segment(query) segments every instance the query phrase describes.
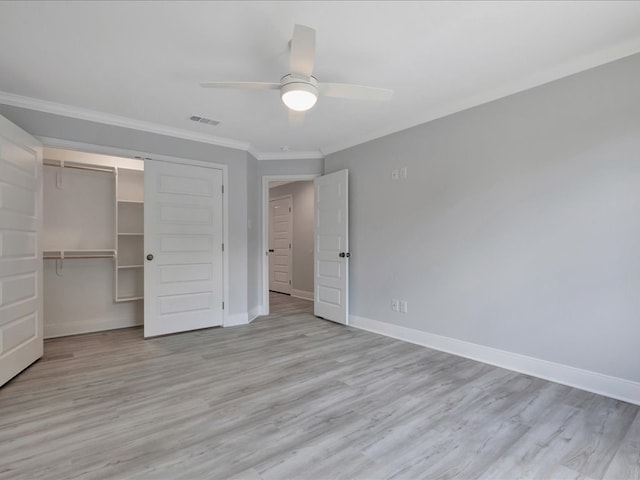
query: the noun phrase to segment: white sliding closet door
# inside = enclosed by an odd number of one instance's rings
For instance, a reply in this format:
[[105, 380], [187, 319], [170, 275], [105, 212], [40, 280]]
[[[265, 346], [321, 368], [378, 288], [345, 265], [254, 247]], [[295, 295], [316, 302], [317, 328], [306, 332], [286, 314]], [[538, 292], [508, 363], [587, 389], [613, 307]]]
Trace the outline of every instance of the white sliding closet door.
[[145, 305], [144, 336], [148, 337], [221, 325], [223, 321], [223, 236], [222, 171], [218, 169], [156, 161], [146, 161], [144, 180], [144, 232], [145, 259], [144, 288]]
[[42, 285], [42, 264], [40, 238], [42, 203], [42, 146], [38, 141], [4, 118], [0, 116], [0, 385], [2, 385], [43, 355]]

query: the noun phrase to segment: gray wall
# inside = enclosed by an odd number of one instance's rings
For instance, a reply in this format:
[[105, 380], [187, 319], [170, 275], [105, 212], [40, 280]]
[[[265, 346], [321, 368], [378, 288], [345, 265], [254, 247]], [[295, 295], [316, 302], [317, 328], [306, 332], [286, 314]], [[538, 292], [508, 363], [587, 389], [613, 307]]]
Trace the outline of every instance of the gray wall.
[[250, 317], [257, 314], [260, 309], [262, 301], [261, 286], [262, 239], [261, 224], [261, 196], [260, 179], [258, 169], [259, 161], [247, 152], [247, 264], [248, 268], [247, 273], [248, 277], [247, 288], [247, 304]]
[[243, 151], [123, 128], [3, 105], [0, 105], [0, 114], [33, 135], [113, 147], [169, 156], [219, 163], [228, 165], [228, 183], [227, 188], [229, 207], [229, 314], [242, 314], [247, 313], [247, 249], [247, 153]]
[[298, 181], [270, 189], [270, 198], [288, 195], [292, 195], [292, 219], [293, 223], [292, 234], [292, 288], [313, 294], [314, 277], [313, 258], [314, 241], [313, 237], [314, 225], [314, 187], [312, 181]]
[[[327, 173], [348, 167], [350, 175], [351, 314], [640, 382], [638, 343], [640, 331], [640, 54], [331, 155], [324, 160]], [[408, 300], [408, 314], [391, 312], [391, 297]], [[391, 181], [391, 168], [408, 167], [408, 179]]]
[[323, 174], [324, 164], [324, 159], [303, 159], [295, 160], [269, 160], [259, 161], [259, 172], [260, 176], [273, 175], [296, 175], [319, 174]]

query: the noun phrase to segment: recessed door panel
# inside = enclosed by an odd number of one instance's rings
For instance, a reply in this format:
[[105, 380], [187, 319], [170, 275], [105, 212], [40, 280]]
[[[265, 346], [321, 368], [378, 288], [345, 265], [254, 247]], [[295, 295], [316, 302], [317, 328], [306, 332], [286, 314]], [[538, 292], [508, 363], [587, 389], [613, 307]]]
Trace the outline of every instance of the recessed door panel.
[[36, 259], [37, 255], [36, 249], [37, 247], [37, 235], [35, 232], [5, 231], [0, 234], [0, 259], [21, 258], [27, 258]]
[[325, 261], [317, 261], [317, 274], [319, 278], [332, 279], [340, 279], [342, 274], [342, 263], [339, 261], [323, 260]]
[[32, 313], [6, 325], [3, 331], [0, 348], [0, 355], [4, 352], [8, 352], [36, 339], [38, 333], [37, 316], [33, 313]]
[[185, 282], [204, 281], [211, 280], [213, 275], [212, 266], [205, 264], [201, 264], [197, 265], [166, 265], [159, 267], [160, 277], [160, 283], [170, 283]]
[[172, 194], [188, 196], [200, 196], [213, 197], [215, 186], [210, 184], [207, 178], [194, 178], [190, 176], [185, 176], [170, 174], [159, 174], [159, 186], [157, 190], [159, 194]]
[[174, 314], [184, 312], [205, 311], [209, 311], [213, 306], [214, 295], [208, 291], [203, 293], [175, 295], [167, 295], [158, 298], [158, 311], [159, 315], [163, 315]]
[[184, 224], [211, 224], [214, 217], [211, 207], [184, 206], [166, 205], [159, 205], [159, 221], [163, 223]]

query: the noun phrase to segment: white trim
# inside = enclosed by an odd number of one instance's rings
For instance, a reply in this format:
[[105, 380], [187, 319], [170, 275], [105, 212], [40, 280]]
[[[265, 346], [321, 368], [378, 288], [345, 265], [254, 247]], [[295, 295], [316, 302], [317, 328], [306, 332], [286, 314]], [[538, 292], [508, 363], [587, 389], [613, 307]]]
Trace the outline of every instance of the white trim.
[[13, 106], [57, 115], [131, 129], [204, 143], [245, 151], [249, 150], [249, 143], [216, 136], [163, 125], [150, 122], [137, 120], [126, 117], [110, 114], [88, 109], [43, 100], [0, 91], [0, 103]]
[[99, 332], [110, 330], [140, 326], [144, 323], [128, 316], [116, 316], [114, 317], [86, 319], [80, 321], [59, 323], [44, 325], [44, 338], [46, 339], [72, 335]]
[[269, 181], [276, 181], [286, 180], [295, 181], [311, 181], [322, 174], [302, 174], [298, 175], [292, 174], [287, 175], [266, 175], [262, 176], [262, 250], [261, 254], [263, 259], [262, 264], [262, 304], [261, 309], [263, 315], [268, 315], [270, 310], [269, 299], [269, 275], [268, 254], [267, 256], [269, 241], [268, 229], [269, 209]]
[[240, 313], [238, 314], [228, 315], [225, 317], [222, 327], [231, 327], [243, 325], [247, 325], [249, 322], [249, 318], [248, 313]]
[[277, 152], [261, 152], [256, 150], [251, 146], [247, 151], [258, 160], [262, 161], [271, 160], [294, 160], [317, 159], [324, 159], [324, 156], [322, 152], [318, 150], [312, 151], [299, 151]]
[[[229, 300], [229, 291], [230, 287], [229, 280], [229, 207], [227, 199], [228, 195], [228, 165], [176, 157], [171, 156], [119, 148], [96, 145], [79, 142], [57, 139], [49, 137], [36, 137], [42, 142], [44, 147], [59, 148], [91, 153], [140, 159], [160, 161], [219, 169], [222, 171], [222, 182], [225, 187], [225, 191], [222, 197], [223, 203], [223, 243], [227, 247], [223, 253], [223, 301], [226, 306], [230, 305]], [[227, 310], [223, 310], [223, 324], [227, 316]]]
[[584, 390], [640, 405], [640, 383], [574, 367], [468, 342], [452, 338], [352, 315], [350, 326], [463, 357], [515, 371]]
[[311, 292], [295, 289], [292, 288], [291, 292], [291, 296], [294, 297], [302, 299], [314, 301], [314, 296], [313, 292]]
[[248, 314], [248, 323], [250, 323], [258, 317], [261, 316], [261, 309], [258, 305], [256, 307], [250, 310]]

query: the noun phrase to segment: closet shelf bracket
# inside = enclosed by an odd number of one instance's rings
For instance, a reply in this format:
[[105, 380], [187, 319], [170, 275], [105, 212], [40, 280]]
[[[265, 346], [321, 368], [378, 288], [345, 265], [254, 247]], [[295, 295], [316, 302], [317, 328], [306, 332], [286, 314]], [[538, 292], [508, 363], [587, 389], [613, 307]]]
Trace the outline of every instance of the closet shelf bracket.
[[64, 189], [63, 176], [64, 164], [64, 160], [60, 160], [60, 165], [56, 173], [56, 186], [59, 190], [63, 190]]

